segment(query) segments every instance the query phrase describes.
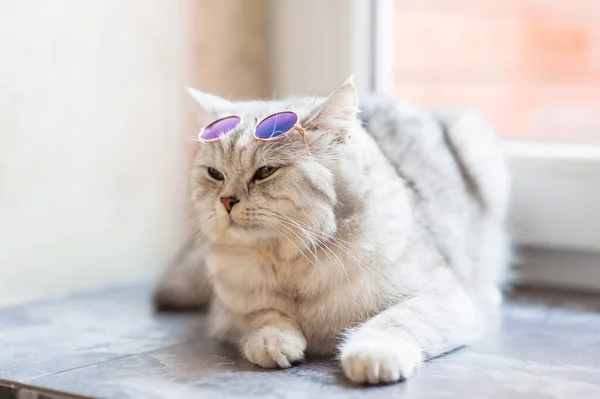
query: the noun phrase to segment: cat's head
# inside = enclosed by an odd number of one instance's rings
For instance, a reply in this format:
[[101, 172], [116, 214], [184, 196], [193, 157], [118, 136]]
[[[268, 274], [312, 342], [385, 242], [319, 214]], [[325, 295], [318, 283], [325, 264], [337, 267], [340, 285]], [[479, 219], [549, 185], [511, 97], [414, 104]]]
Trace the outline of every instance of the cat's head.
[[[233, 115], [241, 117], [242, 121], [232, 130], [215, 142], [200, 143], [191, 176], [191, 193], [201, 233], [208, 241], [226, 244], [229, 238], [250, 243], [266, 238], [290, 239], [295, 242], [307, 240], [307, 236], [324, 238], [322, 234], [330, 234], [336, 230], [335, 208], [337, 203], [334, 176], [334, 171], [352, 130], [357, 124], [357, 91], [351, 78], [328, 98], [297, 98], [288, 100], [235, 102], [190, 89], [190, 93], [204, 110], [207, 124], [217, 119]], [[280, 139], [266, 142], [255, 139], [253, 134], [257, 121], [271, 114], [288, 110], [295, 112], [305, 133], [305, 139], [295, 131]]]

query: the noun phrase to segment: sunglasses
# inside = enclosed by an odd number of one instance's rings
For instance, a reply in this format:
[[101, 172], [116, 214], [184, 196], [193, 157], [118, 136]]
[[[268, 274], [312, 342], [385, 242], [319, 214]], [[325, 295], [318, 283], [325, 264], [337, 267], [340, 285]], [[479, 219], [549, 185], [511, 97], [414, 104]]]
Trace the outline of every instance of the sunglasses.
[[[259, 121], [254, 129], [254, 135], [255, 139], [263, 141], [271, 141], [281, 139], [293, 131], [297, 131], [303, 138], [306, 144], [305, 134], [304, 130], [299, 123], [299, 118], [297, 114], [291, 111], [283, 111], [268, 116]], [[200, 141], [206, 143], [216, 141], [234, 129], [242, 120], [240, 116], [229, 116], [216, 120], [201, 130], [198, 136]]]

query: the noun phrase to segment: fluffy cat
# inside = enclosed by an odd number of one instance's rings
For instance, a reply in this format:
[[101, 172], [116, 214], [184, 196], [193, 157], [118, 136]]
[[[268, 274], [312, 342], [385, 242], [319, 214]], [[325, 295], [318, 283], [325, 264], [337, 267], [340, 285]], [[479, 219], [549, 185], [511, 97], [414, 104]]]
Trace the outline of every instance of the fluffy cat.
[[[509, 260], [509, 244], [505, 226], [509, 196], [509, 176], [494, 132], [477, 113], [466, 110], [426, 112], [386, 98], [365, 99], [358, 114], [358, 96], [353, 80], [348, 80], [328, 98], [293, 98], [288, 100], [233, 102], [193, 90], [189, 91], [206, 112], [208, 121], [230, 115], [242, 116], [242, 123], [218, 141], [200, 144], [191, 175], [191, 197], [199, 230], [192, 248], [165, 276], [154, 297], [159, 308], [198, 306], [210, 303], [212, 336], [237, 344], [246, 360], [265, 368], [290, 367], [308, 354], [338, 354], [345, 376], [357, 383], [389, 383], [408, 378], [423, 361], [474, 341], [490, 325], [501, 302], [501, 287]], [[283, 110], [295, 110], [306, 133], [306, 143], [295, 131], [279, 141], [261, 142], [252, 136], [258, 118]], [[223, 196], [239, 199], [229, 214], [220, 200]]]

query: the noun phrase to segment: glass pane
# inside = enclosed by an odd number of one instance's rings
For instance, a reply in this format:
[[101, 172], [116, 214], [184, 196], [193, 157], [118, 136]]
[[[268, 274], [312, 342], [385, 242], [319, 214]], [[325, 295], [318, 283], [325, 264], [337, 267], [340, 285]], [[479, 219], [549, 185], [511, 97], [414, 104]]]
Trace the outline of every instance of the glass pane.
[[396, 0], [395, 67], [396, 93], [398, 97], [428, 106], [455, 104], [466, 104], [478, 106], [491, 118], [506, 139], [546, 141], [592, 144], [600, 144], [600, 0]]

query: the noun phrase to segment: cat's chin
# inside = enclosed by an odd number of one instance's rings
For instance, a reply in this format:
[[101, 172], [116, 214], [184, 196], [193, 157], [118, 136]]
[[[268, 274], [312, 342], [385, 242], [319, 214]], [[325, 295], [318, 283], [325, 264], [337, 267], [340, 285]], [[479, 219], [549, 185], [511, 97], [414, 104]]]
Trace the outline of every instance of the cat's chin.
[[258, 239], [262, 239], [269, 238], [273, 236], [273, 232], [261, 227], [250, 225], [244, 225], [234, 221], [235, 220], [230, 219], [229, 224], [227, 228], [227, 232], [233, 237], [240, 240], [249, 241], [254, 241]]

